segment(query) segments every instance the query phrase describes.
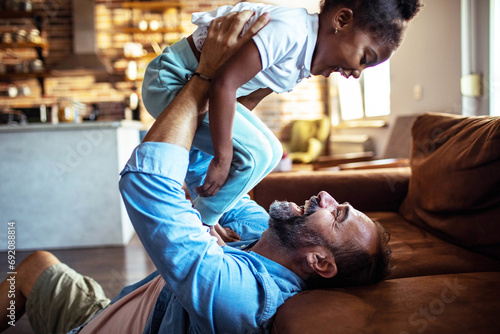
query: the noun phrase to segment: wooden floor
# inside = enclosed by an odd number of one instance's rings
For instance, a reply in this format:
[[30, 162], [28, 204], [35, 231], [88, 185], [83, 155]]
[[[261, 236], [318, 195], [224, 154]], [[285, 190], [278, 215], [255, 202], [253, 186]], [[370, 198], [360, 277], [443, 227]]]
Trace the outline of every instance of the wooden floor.
[[[51, 252], [59, 258], [61, 262], [65, 263], [78, 272], [91, 277], [101, 284], [108, 297], [113, 298], [124, 286], [138, 281], [146, 276], [155, 270], [154, 266], [139, 240], [135, 235], [130, 243], [124, 247], [112, 247], [80, 249], [50, 250]], [[26, 316], [24, 316], [16, 322], [16, 326], [2, 332], [6, 334], [33, 334]], [[0, 269], [1, 267], [0, 278], [2, 282], [6, 277], [7, 255], [5, 252], [0, 252]], [[32, 252], [16, 252], [16, 263], [19, 263]]]

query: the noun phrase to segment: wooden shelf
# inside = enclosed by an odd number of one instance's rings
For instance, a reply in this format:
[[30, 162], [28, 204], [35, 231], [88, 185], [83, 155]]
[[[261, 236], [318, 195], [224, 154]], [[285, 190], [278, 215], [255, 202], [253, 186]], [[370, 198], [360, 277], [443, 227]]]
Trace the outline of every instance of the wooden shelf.
[[123, 32], [129, 34], [138, 34], [142, 33], [146, 34], [163, 33], [183, 33], [183, 29], [181, 27], [169, 28], [160, 28], [156, 30], [146, 29], [148, 30], [142, 30], [138, 28], [134, 27], [125, 27], [124, 29], [123, 27]]
[[0, 49], [10, 49], [29, 48], [44, 48], [44, 49], [48, 48], [48, 43], [44, 42], [40, 43], [22, 42], [17, 42], [13, 43], [0, 43]]
[[35, 12], [19, 11], [6, 10], [2, 10], [1, 12], [0, 10], [0, 19], [13, 19], [32, 18], [37, 15], [39, 14]]
[[125, 8], [149, 9], [156, 9], [177, 8], [184, 8], [185, 4], [181, 2], [177, 1], [152, 1], [148, 2], [128, 1], [130, 2], [125, 2], [121, 5]]
[[46, 72], [33, 73], [35, 72], [25, 73], [12, 73], [0, 74], [0, 82], [8, 82], [14, 80], [23, 80], [39, 78], [44, 78], [49, 77], [51, 76], [50, 72]]
[[135, 57], [127, 57], [129, 56], [117, 57], [116, 59], [136, 60], [141, 60], [150, 61], [157, 57], [158, 56], [157, 54], [153, 52], [154, 53], [149, 53], [143, 56]]
[[142, 82], [143, 80], [143, 75], [137, 77], [136, 79], [132, 80], [127, 77], [125, 73], [125, 71], [114, 71], [114, 72], [105, 76], [96, 76], [96, 82], [110, 82], [108, 81], [117, 82]]

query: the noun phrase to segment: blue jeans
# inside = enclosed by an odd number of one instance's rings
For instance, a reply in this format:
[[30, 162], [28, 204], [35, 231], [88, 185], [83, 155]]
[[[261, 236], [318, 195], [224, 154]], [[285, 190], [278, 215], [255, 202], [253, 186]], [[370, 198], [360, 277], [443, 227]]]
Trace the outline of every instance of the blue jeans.
[[[228, 178], [217, 194], [211, 197], [196, 197], [191, 187], [190, 192], [193, 199], [194, 208], [198, 210], [204, 223], [208, 225], [215, 225], [221, 216], [268, 174], [275, 168], [282, 156], [282, 147], [279, 141], [265, 124], [242, 105], [237, 103], [233, 129], [233, 158]], [[196, 70], [198, 63], [186, 39], [184, 39], [167, 48], [148, 65], [142, 87], [143, 100], [147, 110], [156, 119], [171, 102], [186, 83], [190, 75]], [[193, 142], [194, 147], [213, 156], [214, 152], [209, 126], [208, 114], [197, 130]], [[209, 159], [205, 167], [208, 168]]]

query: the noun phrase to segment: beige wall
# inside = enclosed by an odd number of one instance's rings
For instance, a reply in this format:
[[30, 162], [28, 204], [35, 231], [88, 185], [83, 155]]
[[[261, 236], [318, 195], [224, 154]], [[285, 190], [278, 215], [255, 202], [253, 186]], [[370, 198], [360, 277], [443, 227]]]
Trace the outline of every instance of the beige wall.
[[[460, 24], [460, 0], [422, 0], [424, 7], [418, 15], [411, 23], [406, 33], [404, 41], [391, 59], [391, 107], [393, 115], [425, 112], [426, 111], [444, 111], [454, 113], [461, 113], [460, 77], [461, 73]], [[413, 90], [415, 85], [421, 85], [423, 90], [422, 100], [413, 99]], [[268, 3], [294, 5], [298, 1], [274, 0], [267, 0]], [[302, 5], [309, 6], [312, 10], [317, 9], [317, 0], [304, 0]]]
[[[461, 75], [460, 20], [460, 0], [423, 0], [424, 7], [408, 28], [403, 43], [391, 59], [391, 111], [393, 115], [408, 113], [419, 113], [427, 111], [438, 111], [456, 113], [461, 113], [460, 79]], [[414, 85], [421, 85], [423, 94], [420, 100], [413, 99]]]
[[[418, 114], [430, 111], [435, 112], [461, 113], [461, 100], [460, 87], [461, 65], [460, 12], [460, 0], [423, 0], [424, 7], [409, 25], [402, 43], [391, 59], [391, 115], [389, 119], [389, 127], [383, 128], [365, 128], [337, 130], [336, 133], [343, 134], [369, 134], [374, 141], [377, 156], [381, 155], [384, 151], [391, 126], [395, 117], [404, 114]], [[419, 101], [413, 97], [415, 85], [422, 85], [422, 97]]]

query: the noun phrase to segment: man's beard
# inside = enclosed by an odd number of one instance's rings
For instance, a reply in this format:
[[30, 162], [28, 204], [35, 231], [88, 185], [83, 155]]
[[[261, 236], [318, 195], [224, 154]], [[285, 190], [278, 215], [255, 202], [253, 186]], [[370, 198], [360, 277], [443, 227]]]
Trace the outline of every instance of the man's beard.
[[[279, 222], [285, 222], [291, 218], [296, 216], [296, 213], [294, 213], [291, 206], [289, 202], [285, 201], [276, 201], [271, 204], [269, 211], [269, 214], [272, 220]], [[320, 208], [317, 195], [310, 198], [302, 208], [304, 210], [304, 214], [307, 216], [315, 212]]]
[[290, 205], [289, 202], [283, 201], [276, 201], [271, 204], [269, 211], [270, 218], [275, 222], [277, 223], [281, 223], [286, 221], [295, 216], [295, 214], [292, 210]]
[[269, 221], [269, 228], [279, 239], [284, 246], [291, 249], [295, 249], [301, 247], [306, 247], [324, 244], [325, 240], [320, 234], [313, 230], [308, 226], [307, 221], [310, 215], [319, 209], [318, 201], [316, 197], [312, 197], [306, 205], [305, 215], [298, 215], [293, 211], [289, 202], [283, 201], [285, 202], [276, 201], [271, 204], [269, 211], [270, 218]]

